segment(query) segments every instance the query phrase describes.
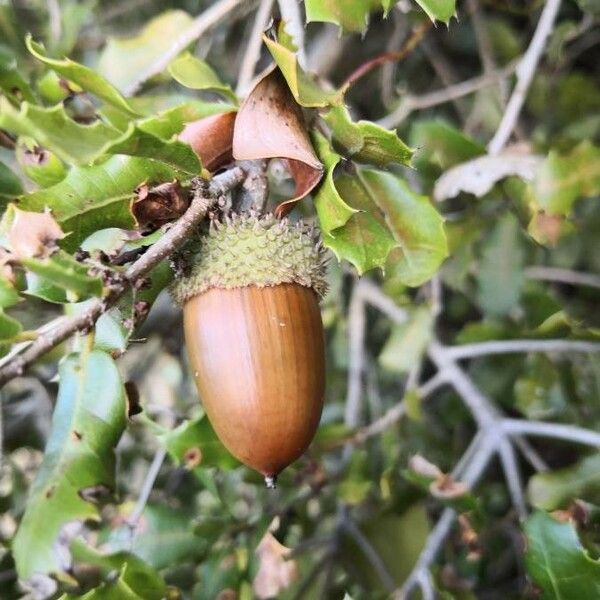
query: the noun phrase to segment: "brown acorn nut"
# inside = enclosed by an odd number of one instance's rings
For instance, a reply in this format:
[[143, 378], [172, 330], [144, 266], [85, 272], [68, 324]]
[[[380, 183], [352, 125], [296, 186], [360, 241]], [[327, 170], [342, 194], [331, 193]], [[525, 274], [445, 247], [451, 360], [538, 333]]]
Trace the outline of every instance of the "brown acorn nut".
[[325, 379], [324, 338], [318, 299], [325, 289], [322, 249], [304, 225], [268, 217], [236, 216], [212, 225], [209, 233], [201, 237], [190, 253], [192, 257], [188, 275], [178, 281], [173, 288], [174, 297], [183, 307], [186, 345], [194, 377], [205, 411], [218, 436], [231, 453], [248, 466], [263, 474], [268, 486], [273, 487], [277, 474], [306, 451], [314, 435], [322, 412]]

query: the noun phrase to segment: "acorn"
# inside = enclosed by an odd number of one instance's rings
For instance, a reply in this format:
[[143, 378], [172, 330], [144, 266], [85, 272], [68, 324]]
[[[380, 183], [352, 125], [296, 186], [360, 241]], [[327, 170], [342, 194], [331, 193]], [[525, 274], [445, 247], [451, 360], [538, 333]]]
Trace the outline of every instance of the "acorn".
[[274, 487], [277, 475], [287, 466], [302, 455], [313, 439], [322, 413], [325, 379], [324, 336], [318, 301], [326, 290], [323, 250], [312, 231], [302, 223], [293, 223], [273, 216], [235, 215], [220, 222], [216, 221], [184, 252], [185, 274], [176, 281], [172, 290], [175, 299], [183, 306], [185, 341], [192, 371], [204, 409], [217, 435], [228, 450], [243, 463], [262, 474], [268, 487]]

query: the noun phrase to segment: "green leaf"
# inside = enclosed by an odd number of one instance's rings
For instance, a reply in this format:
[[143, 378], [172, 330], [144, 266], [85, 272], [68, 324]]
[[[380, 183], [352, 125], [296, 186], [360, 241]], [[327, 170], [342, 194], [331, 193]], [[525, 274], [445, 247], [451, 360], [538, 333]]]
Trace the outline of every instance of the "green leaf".
[[32, 55], [49, 66], [56, 72], [73, 82], [84, 90], [94, 95], [108, 103], [133, 116], [137, 115], [137, 113], [119, 91], [97, 72], [85, 66], [66, 58], [61, 60], [48, 57], [43, 46], [33, 40], [30, 34], [28, 34], [25, 41], [27, 47]]
[[29, 85], [21, 74], [17, 64], [16, 58], [12, 51], [6, 46], [0, 46], [0, 89], [12, 103], [17, 104], [24, 100], [30, 102], [36, 102], [33, 93]]
[[60, 158], [68, 163], [79, 164], [87, 164], [100, 155], [101, 148], [110, 141], [118, 138], [122, 135], [118, 130], [100, 121], [87, 125], [77, 123], [68, 117], [62, 104], [48, 108], [32, 105], [26, 102], [21, 104], [20, 110], [15, 109], [6, 99], [0, 97], [0, 127], [12, 132], [32, 138], [40, 145], [55, 153]]
[[131, 37], [109, 37], [107, 42], [100, 56], [98, 64], [98, 71], [119, 90], [124, 91], [128, 89], [135, 80], [168, 51], [174, 40], [179, 38], [188, 28], [192, 22], [192, 18], [186, 12], [179, 10], [168, 10], [149, 21], [139, 33]]
[[236, 95], [230, 86], [222, 81], [210, 66], [205, 62], [192, 55], [190, 52], [186, 52], [175, 59], [171, 62], [168, 68], [170, 75], [180, 84], [188, 88], [196, 90], [208, 90], [218, 92], [226, 98], [232, 101], [233, 104], [237, 104], [238, 100]]
[[600, 147], [592, 145], [589, 141], [585, 141], [576, 147], [569, 155], [561, 155], [552, 150], [539, 170], [535, 180], [531, 186], [531, 194], [540, 207], [550, 214], [568, 215], [574, 202], [579, 198], [590, 198], [600, 194]]
[[[75, 563], [81, 567], [96, 567], [99, 576], [106, 582], [98, 591], [107, 591], [106, 595], [101, 595], [102, 598], [137, 598], [145, 600], [160, 600], [166, 597], [167, 588], [162, 579], [150, 565], [130, 552], [123, 551], [110, 554], [103, 554], [88, 545], [82, 539], [75, 539], [70, 546], [71, 554]], [[117, 571], [120, 575], [117, 582], [112, 581], [112, 574]], [[99, 597], [92, 594], [91, 598]], [[134, 595], [121, 595], [125, 593]], [[94, 594], [96, 590], [89, 593]]]
[[107, 547], [112, 552], [120, 550], [128, 550], [156, 569], [162, 569], [182, 562], [195, 561], [203, 556], [207, 548], [207, 543], [200, 537], [194, 534], [191, 524], [196, 515], [188, 510], [155, 504], [148, 504], [142, 513], [141, 520], [145, 525], [131, 538], [131, 529], [127, 526], [113, 530], [103, 542], [103, 547]]
[[117, 369], [112, 359], [102, 351], [69, 355], [61, 364], [59, 372], [60, 386], [52, 424], [52, 431], [45, 450], [44, 459], [30, 490], [25, 512], [14, 540], [12, 549], [19, 577], [26, 580], [38, 573], [47, 574], [61, 571], [62, 566], [56, 544], [62, 529], [67, 523], [77, 520], [98, 519], [98, 510], [92, 499], [109, 497], [115, 490], [115, 458], [114, 449], [125, 427], [126, 419], [126, 404], [123, 386]]
[[600, 4], [599, 0], [576, 0], [582, 10], [588, 12], [596, 17], [600, 16]]
[[441, 120], [430, 120], [415, 123], [412, 128], [410, 137], [411, 145], [418, 148], [414, 158], [418, 170], [426, 163], [432, 163], [438, 166], [444, 171], [453, 166], [486, 153], [485, 147], [465, 135], [461, 131]]
[[100, 149], [99, 156], [106, 154], [122, 154], [140, 157], [152, 158], [178, 169], [186, 173], [196, 175], [200, 174], [202, 167], [200, 160], [189, 144], [174, 139], [166, 141], [146, 131], [155, 127], [151, 122], [146, 122], [145, 126], [131, 123], [123, 135]]
[[360, 177], [373, 202], [383, 211], [387, 225], [397, 241], [402, 254], [398, 263], [394, 265], [394, 276], [406, 285], [413, 286], [421, 285], [435, 274], [448, 254], [447, 242], [442, 217], [435, 209], [428, 198], [415, 193], [400, 177], [386, 172], [365, 169], [360, 171]]
[[0, 161], [0, 204], [3, 205], [6, 203], [11, 201], [22, 193], [22, 185], [20, 180], [5, 164]]
[[60, 224], [63, 231], [72, 233], [60, 242], [65, 249], [74, 249], [89, 235], [95, 231], [109, 227], [132, 228], [134, 223], [129, 207], [135, 188], [143, 182], [153, 184], [176, 179], [176, 172], [164, 164], [145, 158], [128, 157], [117, 155], [98, 165], [71, 169], [66, 178], [57, 185], [21, 197], [19, 204], [20, 209], [41, 212], [46, 207], [50, 208], [54, 217]]
[[0, 308], [6, 308], [12, 306], [18, 302], [20, 298], [18, 291], [15, 288], [11, 281], [8, 280], [7, 277], [0, 273]]
[[329, 22], [337, 25], [349, 32], [364, 32], [369, 22], [369, 16], [371, 12], [382, 6], [381, 0], [305, 0], [306, 18], [307, 22]]
[[485, 242], [482, 252], [477, 279], [479, 304], [487, 316], [503, 316], [509, 313], [519, 301], [524, 277], [524, 252], [519, 242], [520, 226], [511, 213], [506, 213], [498, 222]]
[[323, 107], [341, 103], [343, 95], [341, 91], [335, 91], [331, 92], [323, 90], [314, 79], [307, 74], [298, 64], [296, 54], [282, 44], [263, 36], [263, 40], [281, 71], [295, 99], [301, 106], [308, 107]]
[[380, 166], [385, 166], [392, 162], [409, 166], [414, 151], [401, 140], [394, 131], [387, 130], [372, 122], [362, 120], [357, 123], [353, 122], [345, 105], [339, 105], [331, 108], [323, 117], [327, 124], [331, 127], [334, 146], [343, 153], [357, 161]]
[[122, 154], [150, 158], [161, 161], [190, 174], [199, 174], [202, 167], [197, 156], [188, 144], [175, 140], [164, 140], [148, 132], [155, 127], [150, 119], [141, 122], [141, 126], [132, 121], [124, 132], [100, 121], [87, 125], [79, 124], [67, 116], [63, 104], [48, 108], [43, 108], [23, 103], [19, 112], [5, 100], [0, 100], [0, 126], [10, 131], [33, 138], [41, 145], [69, 163], [84, 165], [96, 161], [107, 154]]
[[391, 333], [378, 359], [381, 366], [388, 371], [395, 373], [407, 373], [421, 360], [433, 333], [433, 317], [428, 307], [418, 307], [410, 316], [406, 323], [394, 325]]
[[438, 20], [448, 24], [452, 16], [454, 16], [456, 12], [456, 0], [415, 0], [427, 14], [432, 21]]
[[[200, 466], [205, 467], [214, 466], [224, 469], [230, 469], [239, 466], [239, 462], [229, 453], [217, 437], [205, 415], [183, 422], [176, 428], [172, 430], [164, 430], [157, 436], [172, 457], [176, 462], [185, 464], [189, 459], [189, 452], [192, 451], [199, 459]], [[196, 450], [200, 451], [200, 455], [196, 455]]]
[[95, 296], [101, 296], [103, 291], [103, 282], [99, 276], [91, 276], [88, 272], [89, 267], [77, 261], [69, 254], [62, 249], [51, 256], [43, 259], [35, 258], [22, 258], [21, 263], [30, 271], [50, 282], [55, 287], [61, 288], [71, 293], [71, 299], [76, 301]]
[[48, 187], [56, 184], [63, 180], [67, 173], [67, 169], [64, 163], [53, 153], [47, 150], [41, 148], [30, 138], [22, 138], [19, 139], [16, 151], [16, 157], [23, 173], [42, 188]]
[[22, 325], [15, 319], [6, 314], [1, 308], [0, 310], [0, 345], [13, 342], [16, 337], [22, 332]]
[[594, 501], [600, 498], [600, 454], [596, 453], [583, 459], [572, 466], [554, 471], [535, 474], [529, 481], [527, 491], [529, 502], [537, 508], [548, 511], [566, 507], [575, 498]]
[[330, 234], [334, 230], [346, 224], [352, 215], [359, 212], [344, 202], [337, 189], [334, 180], [334, 172], [340, 162], [341, 158], [338, 154], [334, 152], [326, 138], [318, 132], [314, 131], [312, 138], [319, 159], [324, 165], [326, 172], [313, 198], [318, 217], [321, 231], [326, 234]]
[[594, 600], [600, 597], [600, 562], [591, 558], [580, 542], [573, 524], [558, 522], [546, 513], [538, 511], [527, 520], [524, 527], [527, 540], [527, 550], [525, 556], [525, 564], [529, 576], [542, 591], [540, 600]]
[[383, 268], [390, 251], [399, 245], [387, 227], [383, 218], [364, 186], [357, 176], [343, 175], [335, 179], [337, 189], [341, 198], [359, 212], [351, 216], [343, 226], [337, 228], [330, 234], [323, 232], [323, 239], [324, 245], [331, 249], [340, 261], [347, 260], [354, 265], [359, 274], [378, 267]]

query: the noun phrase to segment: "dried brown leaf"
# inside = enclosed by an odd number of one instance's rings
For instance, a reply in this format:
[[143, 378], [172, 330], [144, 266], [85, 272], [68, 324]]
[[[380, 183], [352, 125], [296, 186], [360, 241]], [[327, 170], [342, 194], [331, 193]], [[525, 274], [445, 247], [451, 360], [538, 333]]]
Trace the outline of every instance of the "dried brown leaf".
[[131, 207], [131, 211], [137, 223], [140, 228], [156, 228], [168, 222], [179, 218], [187, 209], [189, 205], [189, 199], [177, 180], [152, 187], [143, 182], [136, 190], [136, 194]]
[[24, 211], [14, 207], [14, 216], [7, 237], [10, 248], [18, 258], [44, 258], [49, 256], [57, 250], [57, 242], [65, 236], [58, 224], [49, 212], [41, 213]]
[[268, 531], [262, 539], [255, 551], [259, 559], [259, 568], [253, 582], [253, 591], [257, 598], [262, 599], [277, 597], [297, 579], [299, 573], [297, 564], [295, 560], [285, 560], [291, 550], [284, 546]]
[[294, 197], [279, 205], [277, 212], [281, 215], [292, 209], [294, 203], [308, 194], [317, 184], [322, 177], [323, 168], [314, 151], [308, 135], [301, 108], [296, 102], [283, 76], [278, 68], [273, 67], [268, 70], [251, 91], [239, 110], [236, 120], [233, 139], [233, 155], [236, 160], [249, 160], [275, 158], [287, 159], [289, 170], [295, 181]]
[[232, 147], [236, 112], [228, 112], [209, 116], [199, 120], [187, 123], [184, 129], [179, 135], [179, 140], [188, 143], [199, 157], [204, 168], [210, 171], [214, 171], [230, 162], [232, 158]]

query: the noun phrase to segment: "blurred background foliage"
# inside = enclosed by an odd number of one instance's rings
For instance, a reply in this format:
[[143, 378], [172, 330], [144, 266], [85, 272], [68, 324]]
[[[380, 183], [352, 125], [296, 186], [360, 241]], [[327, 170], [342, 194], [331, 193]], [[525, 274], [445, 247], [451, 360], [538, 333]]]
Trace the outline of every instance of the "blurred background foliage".
[[[395, 164], [388, 169], [432, 200], [443, 217], [449, 256], [431, 282], [409, 288], [397, 254], [391, 254], [384, 269], [370, 272], [362, 289], [354, 269], [333, 259], [329, 268], [330, 290], [322, 304], [327, 346], [327, 396], [321, 426], [310, 451], [282, 474], [277, 491], [265, 490], [260, 477], [237, 463], [218, 442], [201, 410], [184, 353], [180, 311], [163, 289], [171, 274], [165, 263], [152, 274], [153, 287], [101, 317], [94, 336], [61, 345], [2, 389], [2, 462], [0, 474], [0, 597], [171, 598], [386, 598], [407, 579], [447, 505], [461, 514], [431, 566], [432, 584], [440, 598], [554, 598], [592, 600], [600, 597], [600, 459], [596, 449], [557, 439], [532, 438], [531, 447], [544, 460], [537, 470], [518, 455], [530, 517], [523, 524], [499, 462], [494, 459], [472, 493], [444, 473], [451, 473], [481, 426], [453, 386], [426, 386], [437, 371], [427, 352], [433, 342], [454, 345], [516, 340], [596, 341], [600, 331], [600, 60], [600, 6], [596, 0], [565, 0], [528, 93], [511, 149], [518, 157], [535, 157], [535, 176], [522, 178], [515, 170], [496, 175], [505, 158], [495, 159], [485, 192], [468, 191], [473, 171], [454, 173], [454, 195], [439, 190], [442, 174], [481, 156], [501, 121], [512, 86], [514, 65], [527, 49], [545, 2], [512, 0], [458, 1], [458, 19], [430, 28], [405, 58], [371, 71], [349, 88], [345, 100], [355, 119], [367, 119], [393, 129], [416, 151], [410, 168]], [[99, 126], [82, 136], [69, 133], [69, 123], [127, 125], [127, 111], [148, 118], [184, 103], [196, 118], [223, 111], [223, 103], [234, 103], [237, 77], [251, 35], [257, 2], [240, 2], [189, 48], [213, 68], [218, 80], [198, 91], [181, 86], [166, 71], [132, 86], [212, 2], [13, 0], [0, 3], [0, 200], [4, 205], [24, 192], [26, 210], [41, 211], [54, 193], [63, 226], [69, 222], [69, 187], [78, 167], [97, 161], [89, 188], [75, 186], [83, 198], [106, 185], [106, 203], [125, 197], [146, 177], [169, 182], [177, 169], [194, 173], [194, 154], [171, 145], [173, 121], [152, 122], [152, 133], [164, 126], [162, 142], [151, 146], [149, 155], [122, 150], [132, 138], [107, 141], [115, 146], [111, 159], [98, 151]], [[600, 353], [567, 351], [471, 355], [463, 370], [492, 404], [509, 417], [598, 430], [600, 423]], [[1, 285], [0, 341], [5, 353], [27, 333], [100, 293], [97, 280], [70, 263], [75, 248], [133, 250], [143, 242], [122, 237], [132, 220], [115, 205], [66, 238], [55, 264], [29, 262], [23, 303], [11, 283]], [[310, 23], [305, 30], [306, 67], [318, 74], [323, 89], [335, 89], [371, 58], [400, 49], [411, 32], [428, 21], [424, 10], [455, 10], [452, 2], [398, 2], [385, 19], [375, 2], [348, 3], [346, 29], [358, 29], [352, 10], [372, 12], [368, 29], [342, 32], [335, 23]], [[395, 323], [370, 304], [369, 281], [391, 298], [406, 321]], [[130, 99], [90, 81], [87, 71], [44, 58], [65, 56], [93, 69]], [[155, 303], [139, 328], [127, 323], [139, 301]], [[70, 426], [101, 441], [81, 449], [69, 436]], [[462, 82], [472, 83], [469, 94], [444, 94]], [[86, 79], [87, 90], [104, 100], [100, 108], [76, 81]], [[68, 351], [81, 351], [60, 362], [60, 395], [56, 376], [58, 359]], [[130, 168], [115, 172], [124, 155], [134, 154]], [[296, 211], [312, 219], [311, 202], [304, 201]], [[25, 99], [35, 107], [19, 118], [18, 104]], [[48, 117], [50, 106], [60, 106], [66, 119]], [[274, 187], [281, 177], [274, 164], [268, 172]], [[258, 66], [266, 67], [272, 59], [264, 48]], [[46, 47], [25, 43], [27, 33]], [[124, 416], [125, 380], [130, 414]], [[53, 572], [60, 582], [34, 574]]]

